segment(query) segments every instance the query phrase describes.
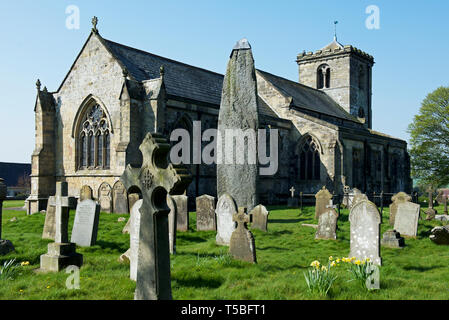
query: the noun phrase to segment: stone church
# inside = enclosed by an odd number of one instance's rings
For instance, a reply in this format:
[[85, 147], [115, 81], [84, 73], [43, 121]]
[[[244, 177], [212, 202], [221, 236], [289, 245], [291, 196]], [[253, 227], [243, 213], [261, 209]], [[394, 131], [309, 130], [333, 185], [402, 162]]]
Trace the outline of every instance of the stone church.
[[[126, 210], [114, 206], [114, 198], [127, 196], [130, 190], [125, 190], [119, 179], [128, 164], [139, 165], [141, 161], [139, 145], [147, 132], [159, 132], [169, 136], [174, 129], [183, 128], [192, 131], [193, 121], [201, 121], [202, 131], [217, 127], [223, 79], [223, 75], [104, 39], [99, 33], [95, 22], [92, 31], [61, 85], [55, 92], [50, 92], [38, 82], [35, 109], [35, 147], [32, 157], [31, 194], [27, 201], [28, 213], [45, 210], [48, 197], [55, 194], [55, 182], [68, 181], [70, 197], [79, 198], [82, 187], [89, 186], [95, 198], [101, 201], [103, 212], [120, 212]], [[290, 187], [305, 193], [315, 193], [324, 185], [332, 192], [341, 194], [344, 186], [355, 187], [365, 192], [411, 192], [410, 166], [406, 142], [372, 130], [372, 68], [375, 62], [372, 56], [350, 45], [344, 46], [335, 40], [317, 52], [301, 52], [296, 59], [299, 72], [299, 82], [293, 81], [260, 70], [256, 70], [260, 129], [274, 128], [279, 130], [279, 171], [273, 176], [260, 176], [259, 200], [264, 204], [286, 203]], [[194, 179], [186, 192], [190, 201], [203, 194], [216, 195], [216, 165], [188, 165]]]

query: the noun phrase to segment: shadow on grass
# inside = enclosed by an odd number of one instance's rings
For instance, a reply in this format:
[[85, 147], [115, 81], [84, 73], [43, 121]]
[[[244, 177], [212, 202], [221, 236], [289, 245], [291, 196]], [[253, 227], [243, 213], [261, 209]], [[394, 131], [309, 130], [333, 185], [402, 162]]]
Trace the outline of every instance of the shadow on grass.
[[269, 218], [268, 223], [297, 223], [302, 222], [307, 220], [309, 219], [270, 219]]
[[201, 237], [191, 235], [187, 234], [183, 234], [177, 233], [177, 241], [190, 242], [196, 243], [207, 242], [208, 240]]
[[272, 249], [280, 251], [290, 251], [290, 249], [286, 248], [276, 247], [270, 246], [272, 247], [259, 247], [257, 248], [258, 252], [260, 250], [264, 251], [262, 250], [272, 250]]
[[183, 279], [177, 279], [176, 282], [179, 286], [198, 288], [208, 288], [215, 289], [221, 286], [223, 282], [223, 280], [219, 278], [205, 278], [201, 276], [191, 278]]
[[[114, 250], [118, 252], [126, 252], [124, 251], [128, 250], [129, 246], [127, 247], [126, 245], [107, 241], [99, 240], [96, 242], [96, 246], [98, 246], [103, 249], [107, 249]], [[89, 247], [87, 247], [84, 249], [89, 249]], [[94, 249], [96, 248], [92, 247], [90, 248]]]
[[425, 272], [436, 269], [445, 268], [447, 267], [445, 266], [441, 266], [441, 265], [439, 266], [433, 266], [429, 267], [419, 266], [406, 266], [402, 268], [407, 271], [412, 271]]
[[288, 230], [284, 230], [282, 231], [277, 231], [271, 232], [268, 234], [266, 235], [273, 236], [277, 236], [286, 235], [293, 234], [293, 232]]
[[427, 225], [423, 227], [426, 229], [419, 231], [419, 232], [418, 236], [421, 237], [429, 237], [431, 234], [431, 230], [435, 227], [431, 226], [427, 226]]

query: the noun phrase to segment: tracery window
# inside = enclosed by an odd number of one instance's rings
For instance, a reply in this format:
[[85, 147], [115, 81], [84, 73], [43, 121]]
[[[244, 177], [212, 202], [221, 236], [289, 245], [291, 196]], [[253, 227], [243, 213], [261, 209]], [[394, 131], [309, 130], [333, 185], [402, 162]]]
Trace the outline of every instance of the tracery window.
[[315, 141], [310, 137], [308, 137], [305, 142], [302, 146], [300, 150], [300, 161], [299, 166], [300, 170], [300, 180], [321, 180], [320, 173], [320, 161], [319, 148]]
[[317, 89], [330, 88], [330, 75], [331, 77], [330, 67], [326, 64], [324, 64], [319, 67], [317, 71]]
[[110, 165], [110, 126], [108, 120], [104, 111], [99, 104], [94, 104], [85, 112], [79, 129], [78, 140], [78, 169], [109, 169]]

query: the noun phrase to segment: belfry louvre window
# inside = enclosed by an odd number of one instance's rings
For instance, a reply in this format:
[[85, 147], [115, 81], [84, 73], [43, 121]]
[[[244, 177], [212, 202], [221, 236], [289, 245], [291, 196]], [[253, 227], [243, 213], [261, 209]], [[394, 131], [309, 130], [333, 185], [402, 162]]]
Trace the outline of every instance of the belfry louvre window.
[[330, 81], [331, 73], [330, 68], [328, 65], [324, 64], [319, 67], [317, 71], [317, 89], [330, 88]]
[[321, 180], [320, 173], [320, 160], [319, 149], [317, 145], [310, 136], [301, 147], [300, 154], [300, 161], [299, 166], [300, 170], [300, 180]]
[[109, 169], [110, 165], [110, 126], [105, 113], [99, 104], [95, 104], [86, 110], [79, 129], [77, 148], [78, 146], [78, 169]]

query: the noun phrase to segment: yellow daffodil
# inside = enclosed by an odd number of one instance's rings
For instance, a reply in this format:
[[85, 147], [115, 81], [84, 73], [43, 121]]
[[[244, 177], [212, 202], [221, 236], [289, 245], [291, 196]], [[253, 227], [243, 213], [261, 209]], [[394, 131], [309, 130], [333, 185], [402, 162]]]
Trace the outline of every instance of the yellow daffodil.
[[370, 262], [372, 260], [370, 258], [366, 258], [366, 262]]
[[322, 265], [321, 271], [327, 271], [328, 270], [327, 267], [323, 266]]
[[332, 260], [331, 267], [335, 267], [337, 264], [334, 260], [333, 262]]
[[321, 267], [320, 266], [320, 262], [318, 261], [313, 261], [310, 266], [317, 268]]
[[30, 262], [29, 261], [25, 261], [21, 263], [21, 266], [26, 266], [30, 265]]
[[356, 260], [354, 263], [357, 265], [360, 265], [361, 263], [361, 261], [360, 260]]
[[333, 261], [333, 256], [330, 256], [329, 259], [329, 261]]
[[336, 261], [337, 264], [341, 262], [341, 259], [339, 257]]

